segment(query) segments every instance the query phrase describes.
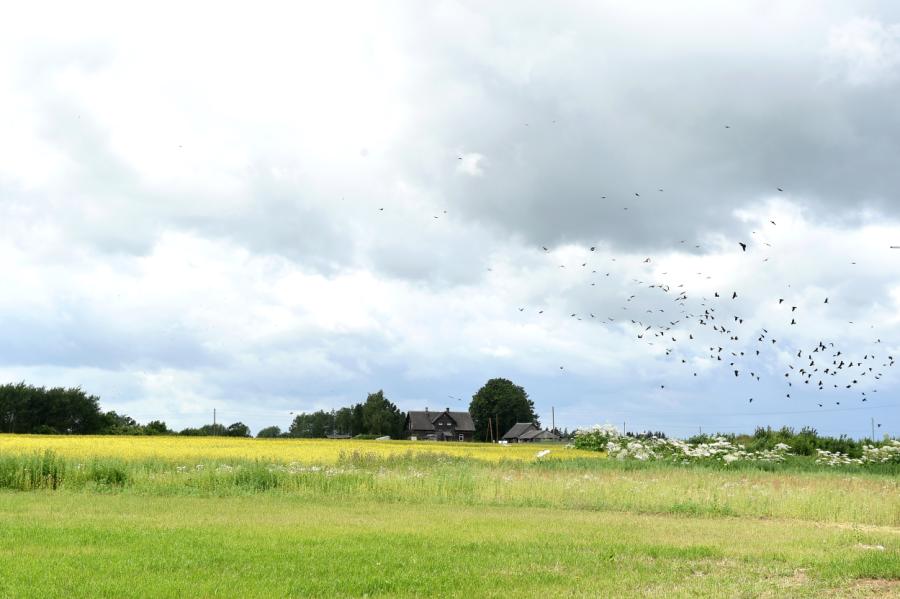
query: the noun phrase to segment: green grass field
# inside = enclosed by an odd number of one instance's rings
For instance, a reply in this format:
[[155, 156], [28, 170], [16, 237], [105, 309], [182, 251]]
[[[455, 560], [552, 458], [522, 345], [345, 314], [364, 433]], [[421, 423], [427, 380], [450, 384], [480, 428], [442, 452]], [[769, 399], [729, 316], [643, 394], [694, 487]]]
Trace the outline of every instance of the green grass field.
[[242, 459], [184, 464], [158, 458], [95, 458], [26, 454], [0, 454], [0, 597], [509, 596], [900, 597], [900, 478], [888, 474], [783, 468], [774, 471], [624, 463], [601, 459], [486, 461], [431, 452], [377, 456], [348, 441], [353, 452], [322, 466]]

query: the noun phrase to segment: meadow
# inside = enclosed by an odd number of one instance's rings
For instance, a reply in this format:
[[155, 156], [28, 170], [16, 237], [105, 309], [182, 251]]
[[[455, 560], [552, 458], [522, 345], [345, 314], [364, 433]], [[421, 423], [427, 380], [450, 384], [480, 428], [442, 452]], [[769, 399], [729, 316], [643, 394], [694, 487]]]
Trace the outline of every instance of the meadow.
[[677, 466], [667, 463], [610, 460], [601, 454], [551, 446], [353, 441], [261, 440], [209, 438], [0, 436], [0, 597], [359, 596], [620, 596], [797, 597], [900, 596], [900, 478], [891, 473], [826, 469]]

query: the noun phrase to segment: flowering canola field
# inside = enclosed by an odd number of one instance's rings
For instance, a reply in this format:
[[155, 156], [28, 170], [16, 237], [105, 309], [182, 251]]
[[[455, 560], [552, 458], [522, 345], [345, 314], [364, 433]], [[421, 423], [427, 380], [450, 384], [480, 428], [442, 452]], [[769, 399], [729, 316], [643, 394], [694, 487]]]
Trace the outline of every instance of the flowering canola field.
[[413, 441], [383, 441], [304, 439], [259, 439], [224, 437], [126, 436], [88, 436], [18, 435], [0, 434], [0, 456], [14, 454], [31, 454], [48, 450], [65, 457], [102, 457], [132, 459], [155, 458], [174, 461], [195, 460], [223, 460], [242, 459], [315, 464], [334, 464], [344, 455], [359, 453], [385, 457], [432, 453], [495, 462], [503, 460], [524, 461], [534, 460], [538, 451], [551, 450], [542, 459], [601, 458], [601, 454], [563, 447], [563, 445], [525, 444], [497, 445], [499, 444]]

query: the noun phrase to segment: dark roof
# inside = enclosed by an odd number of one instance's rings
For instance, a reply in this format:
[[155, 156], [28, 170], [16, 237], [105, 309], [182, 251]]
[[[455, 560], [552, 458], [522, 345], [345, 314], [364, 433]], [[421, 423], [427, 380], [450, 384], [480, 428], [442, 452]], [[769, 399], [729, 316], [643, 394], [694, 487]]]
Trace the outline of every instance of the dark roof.
[[519, 438], [525, 440], [536, 440], [559, 439], [559, 436], [552, 432], [548, 430], [536, 430], [530, 430], [522, 434]]
[[532, 430], [538, 431], [539, 430], [532, 422], [526, 422], [522, 423], [516, 423], [501, 439], [517, 439], [522, 437], [525, 432]]
[[439, 411], [410, 411], [406, 414], [411, 424], [410, 429], [418, 431], [431, 431], [435, 430], [433, 423], [443, 414], [449, 415], [455, 422], [457, 431], [469, 431], [474, 432], [475, 428], [471, 415], [467, 412]]

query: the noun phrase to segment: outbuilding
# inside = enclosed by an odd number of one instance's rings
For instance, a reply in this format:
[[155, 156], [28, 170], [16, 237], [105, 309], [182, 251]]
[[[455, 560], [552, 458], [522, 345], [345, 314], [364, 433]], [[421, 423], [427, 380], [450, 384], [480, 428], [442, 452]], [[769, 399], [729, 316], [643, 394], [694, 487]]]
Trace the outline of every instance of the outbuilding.
[[559, 436], [551, 431], [545, 429], [541, 429], [533, 423], [528, 422], [526, 423], [516, 423], [501, 439], [510, 443], [545, 441], [559, 441]]

